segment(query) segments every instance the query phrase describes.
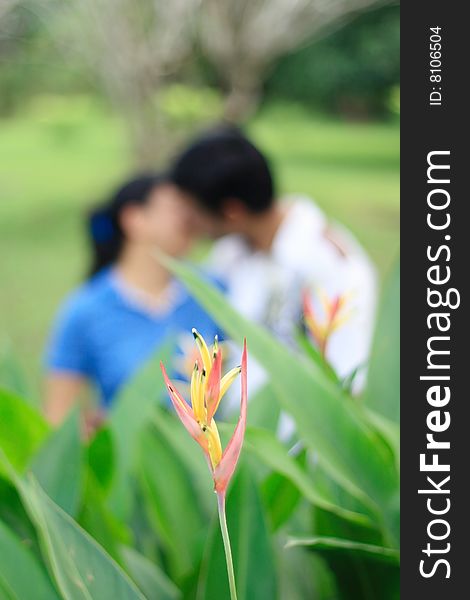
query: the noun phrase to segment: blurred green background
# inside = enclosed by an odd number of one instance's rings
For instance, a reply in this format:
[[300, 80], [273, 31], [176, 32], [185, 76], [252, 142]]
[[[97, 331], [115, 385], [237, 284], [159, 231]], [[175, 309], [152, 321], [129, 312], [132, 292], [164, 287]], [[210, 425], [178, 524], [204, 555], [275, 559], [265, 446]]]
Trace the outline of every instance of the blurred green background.
[[[10, 347], [36, 390], [39, 386], [42, 348], [57, 306], [66, 293], [81, 280], [86, 269], [84, 213], [126, 175], [139, 168], [162, 165], [193, 132], [222, 117], [242, 124], [273, 161], [280, 193], [308, 193], [333, 218], [349, 226], [370, 253], [383, 277], [398, 251], [399, 87], [399, 8], [396, 4], [378, 5], [371, 1], [368, 12], [358, 12], [353, 1], [349, 14], [333, 15], [329, 21], [301, 29], [293, 20], [290, 38], [272, 35], [277, 46], [239, 46], [239, 55], [229, 56], [222, 39], [207, 45], [207, 31], [193, 42], [191, 33], [174, 32], [186, 41], [182, 46], [158, 36], [159, 28], [170, 28], [172, 17], [180, 28], [182, 16], [163, 14], [152, 32], [140, 28], [145, 2], [139, 0], [131, 33], [146, 31], [150, 60], [144, 60], [134, 35], [127, 37], [129, 48], [117, 37], [128, 22], [119, 20], [124, 0], [114, 4], [101, 0], [94, 7], [105, 20], [109, 9], [121, 27], [107, 30], [113, 47], [100, 46], [99, 30], [90, 28], [90, 2], [66, 3], [68, 12], [56, 2], [13, 2], [0, 13], [0, 353]], [[254, 55], [256, 68], [237, 81], [226, 66], [249, 64], [241, 50]], [[121, 59], [133, 56], [128, 66]], [[217, 18], [209, 11], [203, 18]]]

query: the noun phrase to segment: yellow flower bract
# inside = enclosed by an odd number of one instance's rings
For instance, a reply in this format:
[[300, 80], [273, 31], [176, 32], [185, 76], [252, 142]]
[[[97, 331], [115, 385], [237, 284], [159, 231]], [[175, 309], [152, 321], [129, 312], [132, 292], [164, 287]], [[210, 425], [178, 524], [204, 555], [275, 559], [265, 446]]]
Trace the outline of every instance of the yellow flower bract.
[[[216, 359], [221, 350], [216, 336], [213, 346], [210, 350], [201, 334], [194, 328], [193, 333], [201, 357], [202, 365], [196, 360], [192, 374], [190, 390], [191, 398], [191, 403], [195, 418], [199, 425], [207, 440], [209, 454], [213, 470], [219, 463], [222, 456], [222, 448], [219, 433], [214, 419], [211, 417], [209, 422], [208, 408], [209, 398], [208, 381]], [[241, 367], [235, 367], [228, 372], [219, 382], [218, 394], [215, 403], [215, 407], [212, 408], [212, 415], [215, 414], [221, 400], [235, 379], [241, 372]]]

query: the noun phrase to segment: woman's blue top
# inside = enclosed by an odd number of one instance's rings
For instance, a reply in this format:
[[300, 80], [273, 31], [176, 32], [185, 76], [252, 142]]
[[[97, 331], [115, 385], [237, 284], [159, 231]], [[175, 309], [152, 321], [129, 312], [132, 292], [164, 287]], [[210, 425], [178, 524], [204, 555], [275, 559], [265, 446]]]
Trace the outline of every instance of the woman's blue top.
[[217, 333], [221, 339], [221, 333], [212, 319], [180, 283], [173, 281], [171, 300], [165, 310], [158, 312], [148, 310], [123, 290], [114, 270], [110, 268], [102, 270], [76, 290], [64, 303], [60, 310], [49, 340], [46, 356], [46, 367], [49, 372], [67, 372], [84, 376], [98, 387], [102, 408], [108, 408], [119, 389], [153, 353], [168, 342], [177, 340], [182, 334], [191, 335], [191, 328], [196, 327], [209, 343]]

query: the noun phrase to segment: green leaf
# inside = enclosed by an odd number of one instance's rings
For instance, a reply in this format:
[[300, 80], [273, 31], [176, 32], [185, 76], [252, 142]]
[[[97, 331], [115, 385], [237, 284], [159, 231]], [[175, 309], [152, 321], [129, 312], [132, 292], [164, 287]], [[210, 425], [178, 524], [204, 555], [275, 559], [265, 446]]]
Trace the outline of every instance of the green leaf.
[[[47, 435], [49, 428], [45, 421], [40, 414], [25, 403], [22, 399], [11, 392], [0, 389], [0, 447], [4, 452], [9, 461], [17, 470], [22, 471], [26, 466]], [[2, 466], [0, 462], [0, 474], [2, 471]]]
[[43, 553], [46, 556], [60, 593], [67, 600], [145, 600], [143, 596], [128, 577], [105, 551], [66, 513], [48, 497], [31, 475], [27, 481], [15, 477], [16, 485], [25, 506], [38, 531], [42, 543]]
[[400, 471], [400, 429], [398, 424], [392, 421], [370, 409], [367, 412], [369, 419], [375, 426], [378, 432], [380, 432], [385, 441], [387, 442], [392, 450], [396, 460], [397, 470]]
[[[290, 519], [302, 498], [302, 494], [297, 486], [293, 484], [289, 478], [273, 470], [262, 483], [261, 490], [263, 501], [272, 532], [276, 531]], [[299, 456], [293, 460], [301, 462], [305, 460], [306, 452], [301, 452]]]
[[[201, 508], [205, 518], [209, 519], [213, 511], [213, 480], [203, 453], [199, 445], [190, 437], [174, 412], [170, 412], [162, 408], [158, 408], [152, 420], [152, 426], [155, 430], [156, 435], [167, 445], [168, 450], [172, 452], [178, 459], [197, 497], [197, 503]], [[219, 427], [219, 432], [223, 438], [225, 434]], [[229, 436], [233, 431], [233, 426], [231, 426]]]
[[219, 291], [205, 282], [188, 266], [167, 257], [160, 257], [163, 263], [183, 281], [193, 295], [210, 313], [219, 324], [235, 341], [242, 343], [244, 336], [248, 341], [248, 349], [270, 374], [273, 387], [283, 408], [293, 416], [301, 439], [318, 453], [319, 458], [333, 477], [351, 492], [380, 511], [384, 526], [394, 544], [398, 544], [399, 534], [397, 514], [398, 476], [393, 455], [389, 447], [371, 424], [364, 410], [329, 380], [322, 371], [312, 364], [298, 358], [264, 329], [244, 318], [231, 307]]
[[317, 536], [308, 538], [290, 538], [286, 544], [286, 548], [290, 548], [296, 546], [307, 546], [319, 552], [353, 552], [361, 556], [371, 560], [389, 563], [395, 565], [399, 565], [399, 552], [395, 549], [338, 538]]
[[106, 425], [97, 430], [87, 449], [87, 463], [94, 474], [97, 480], [104, 491], [109, 491], [111, 486], [113, 477], [115, 470], [115, 463], [113, 439], [109, 427]]
[[[246, 464], [241, 464], [227, 495], [226, 504], [227, 522], [233, 556], [235, 577], [237, 588], [238, 600], [275, 600], [278, 596], [276, 567], [270, 538], [257, 486]], [[224, 549], [218, 521], [214, 518], [207, 542], [205, 554], [201, 568], [197, 594], [197, 600], [230, 600]], [[216, 510], [216, 502], [214, 497], [214, 510]]]
[[[336, 580], [337, 586], [345, 600], [351, 598], [360, 598], [366, 600], [374, 600], [378, 598], [386, 600], [393, 597], [396, 590], [398, 578], [398, 568], [396, 563], [384, 561], [373, 560], [363, 552], [349, 551], [342, 547], [337, 549], [331, 548], [327, 551], [321, 552], [317, 551], [327, 562]], [[316, 538], [332, 538], [347, 541], [354, 544], [359, 544], [374, 548], [390, 547], [379, 531], [359, 527], [340, 519], [331, 513], [316, 508], [314, 512], [313, 531]], [[335, 493], [335, 484], [327, 479], [323, 482], [332, 486], [331, 493]], [[397, 549], [391, 549], [398, 555]], [[340, 495], [343, 490], [337, 490]]]
[[363, 600], [398, 600], [400, 583], [398, 551], [394, 549], [341, 538], [316, 536], [311, 538], [293, 538], [287, 543], [287, 548], [300, 547], [306, 547], [317, 553], [325, 559], [336, 579], [337, 585], [341, 598], [345, 600], [356, 598]]
[[[160, 435], [156, 434], [155, 430], [146, 430], [141, 435], [139, 467], [140, 471], [140, 479], [145, 500], [145, 507], [153, 525], [158, 534], [169, 561], [170, 572], [175, 580], [179, 581], [190, 574], [196, 567], [202, 541], [205, 535], [207, 523], [198, 500], [198, 496], [190, 474], [180, 458]], [[197, 457], [198, 450], [196, 445], [194, 451]], [[203, 456], [198, 456], [203, 461]]]
[[295, 337], [296, 340], [299, 346], [303, 351], [305, 356], [311, 360], [315, 366], [317, 368], [323, 371], [324, 375], [334, 383], [339, 385], [341, 382], [333, 368], [325, 359], [311, 341], [305, 332], [299, 332]]
[[20, 600], [34, 599], [39, 600], [53, 600], [59, 598], [43, 568], [27, 547], [4, 523], [0, 520], [0, 579], [7, 588], [11, 596]]
[[2, 577], [0, 574], [0, 599], [3, 600], [20, 600], [14, 593], [13, 591], [8, 584]]
[[181, 592], [159, 567], [145, 557], [134, 549], [130, 547], [123, 546], [121, 550], [127, 570], [133, 579], [145, 595], [147, 600], [178, 600], [182, 598]]
[[264, 428], [273, 431], [273, 432], [277, 430], [279, 420], [280, 412], [279, 404], [275, 393], [270, 384], [265, 384], [250, 400], [250, 405], [247, 418], [249, 425]]
[[21, 366], [13, 353], [11, 349], [11, 344], [8, 339], [4, 340], [1, 340], [0, 347], [0, 386], [14, 393], [23, 398], [28, 399], [27, 403], [31, 404], [30, 400], [31, 396], [31, 390]]
[[82, 451], [80, 437], [79, 410], [73, 410], [64, 423], [50, 434], [33, 459], [30, 468], [35, 477], [51, 499], [70, 515], [75, 516], [79, 504], [82, 485]]
[[[11, 479], [0, 476], [0, 520], [7, 526], [34, 552], [39, 552], [39, 545], [38, 547], [36, 532], [24, 508], [15, 486]], [[4, 456], [0, 449], [0, 466]]]
[[160, 360], [166, 360], [172, 348], [171, 344], [166, 344], [162, 351], [155, 355], [151, 359], [124, 388], [119, 394], [113, 406], [108, 422], [108, 426], [111, 433], [114, 452], [115, 468], [108, 499], [108, 503], [116, 516], [122, 520], [126, 519], [131, 513], [133, 498], [130, 478], [137, 454], [139, 435], [151, 418], [156, 407], [160, 402], [165, 389], [159, 364]]
[[[338, 600], [334, 576], [323, 558], [317, 554], [301, 546], [292, 548], [287, 551], [284, 546], [285, 540], [278, 536], [277, 559], [281, 590], [280, 597], [287, 600]], [[350, 596], [349, 600], [358, 600]]]
[[253, 452], [274, 471], [282, 474], [291, 481], [309, 502], [354, 523], [369, 526], [373, 523], [367, 515], [351, 511], [333, 503], [316, 488], [313, 480], [289, 454], [280, 441], [271, 433], [261, 429], [247, 428], [245, 436], [245, 447]]
[[388, 419], [398, 424], [400, 419], [400, 401], [399, 397], [400, 385], [400, 275], [399, 262], [397, 262], [383, 292], [381, 305], [379, 311], [369, 368], [367, 388], [365, 394], [365, 402], [369, 407]]
[[80, 510], [77, 520], [80, 525], [121, 565], [121, 557], [119, 551], [119, 545], [122, 543], [129, 543], [130, 534], [125, 524], [116, 520], [106, 505], [101, 487], [99, 485], [93, 472], [89, 470], [86, 477]]

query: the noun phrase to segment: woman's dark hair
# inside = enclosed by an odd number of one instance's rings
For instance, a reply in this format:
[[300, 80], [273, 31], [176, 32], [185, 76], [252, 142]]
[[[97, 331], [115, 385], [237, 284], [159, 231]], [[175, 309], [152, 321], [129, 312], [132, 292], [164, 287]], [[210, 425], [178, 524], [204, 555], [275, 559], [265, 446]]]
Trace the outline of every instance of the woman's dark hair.
[[220, 214], [225, 200], [235, 198], [243, 202], [247, 209], [253, 213], [265, 212], [273, 203], [275, 194], [273, 178], [267, 158], [248, 140], [238, 128], [229, 126], [221, 126], [208, 131], [193, 141], [185, 151], [175, 160], [170, 176], [174, 183], [197, 198], [201, 206], [215, 214]]
[[91, 211], [88, 218], [88, 228], [92, 249], [92, 260], [88, 274], [89, 278], [105, 267], [114, 263], [118, 258], [122, 248], [125, 237], [120, 224], [120, 214], [123, 208], [130, 205], [144, 204], [153, 188], [163, 183], [166, 178], [160, 174], [143, 174], [132, 179], [124, 184], [102, 205]]

